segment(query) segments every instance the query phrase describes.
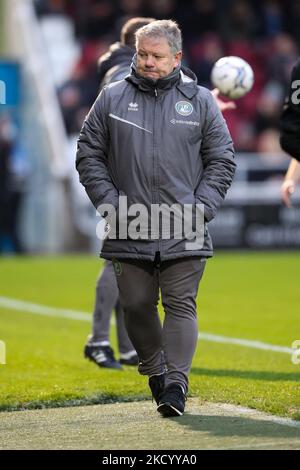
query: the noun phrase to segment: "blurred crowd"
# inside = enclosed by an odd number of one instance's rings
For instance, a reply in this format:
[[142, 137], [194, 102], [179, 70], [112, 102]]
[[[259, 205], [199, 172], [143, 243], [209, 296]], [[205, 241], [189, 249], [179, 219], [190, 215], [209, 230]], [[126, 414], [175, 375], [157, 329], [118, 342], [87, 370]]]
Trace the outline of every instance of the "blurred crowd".
[[162, 0], [35, 0], [36, 10], [39, 16], [55, 14], [68, 15], [74, 22], [76, 38], [81, 43], [81, 57], [75, 66], [70, 78], [58, 91], [68, 134], [76, 134], [80, 130], [83, 119], [99, 92], [99, 81], [97, 75], [97, 59], [108, 49], [109, 45], [119, 39], [120, 30], [125, 21], [134, 16], [149, 16], [159, 19], [168, 18], [175, 19], [182, 29], [184, 41], [184, 64], [192, 69], [197, 75], [199, 84], [211, 88], [210, 73], [213, 65], [218, 58], [227, 55], [240, 56], [249, 62], [255, 73], [255, 83], [251, 92], [239, 101], [237, 110], [226, 112], [226, 119], [235, 143], [236, 150], [244, 152], [279, 152], [278, 135], [278, 122], [280, 113], [288, 87], [291, 69], [299, 54], [300, 40], [300, 0], [193, 0], [187, 1]]
[[18, 223], [19, 209], [22, 196], [25, 175], [24, 166], [22, 162], [23, 158], [19, 159], [19, 150], [17, 146], [17, 128], [9, 114], [1, 113], [0, 116], [0, 255], [3, 254], [19, 253], [23, 251], [18, 231]]

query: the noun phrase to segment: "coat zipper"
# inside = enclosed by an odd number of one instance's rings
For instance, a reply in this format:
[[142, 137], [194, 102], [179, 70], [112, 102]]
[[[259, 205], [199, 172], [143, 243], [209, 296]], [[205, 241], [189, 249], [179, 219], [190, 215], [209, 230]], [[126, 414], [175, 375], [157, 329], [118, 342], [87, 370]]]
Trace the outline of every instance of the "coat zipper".
[[[157, 101], [158, 93], [156, 87], [154, 90], [155, 100], [154, 115], [153, 120], [154, 118], [153, 127], [153, 133], [154, 161], [154, 192], [154, 202], [155, 204], [159, 204], [159, 197], [158, 193], [159, 189], [158, 180], [158, 175], [157, 171], [158, 167], [158, 162], [157, 147], [155, 139], [156, 139], [155, 123], [156, 121], [155, 119], [156, 115]], [[159, 236], [158, 243], [158, 250], [161, 255], [161, 241]], [[158, 223], [158, 227], [160, 228], [159, 225]]]

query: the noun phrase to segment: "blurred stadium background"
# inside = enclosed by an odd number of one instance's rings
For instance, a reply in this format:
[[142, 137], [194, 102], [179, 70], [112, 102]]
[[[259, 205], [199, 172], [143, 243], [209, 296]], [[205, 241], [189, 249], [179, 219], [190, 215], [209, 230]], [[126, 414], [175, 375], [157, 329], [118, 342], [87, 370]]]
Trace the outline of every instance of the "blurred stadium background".
[[0, 252], [51, 253], [82, 251], [99, 251], [99, 245], [95, 237], [95, 214], [79, 183], [74, 168], [74, 158], [76, 139], [84, 117], [95, 99], [99, 87], [96, 65], [98, 57], [106, 51], [110, 43], [118, 39], [121, 26], [130, 16], [145, 15], [161, 18], [171, 17], [178, 21], [183, 31], [184, 43], [184, 61], [197, 75], [200, 84], [210, 87], [210, 71], [215, 61], [223, 55], [238, 55], [247, 60], [255, 71], [255, 85], [249, 94], [237, 102], [238, 108], [225, 114], [237, 151], [238, 170], [234, 184], [222, 209], [210, 226], [216, 248], [300, 248], [300, 223], [299, 190], [295, 193], [293, 209], [289, 210], [280, 205], [279, 188], [289, 161], [280, 149], [278, 141], [278, 120], [287, 90], [291, 68], [299, 54], [300, 38], [300, 1], [252, 0], [193, 0], [187, 5], [175, 0], [90, 0], [83, 2], [79, 0], [1, 0], [2, 17], [0, 72], [11, 79], [6, 87], [11, 101], [1, 105], [0, 123], [1, 159], [8, 159], [6, 175], [9, 202], [3, 220], [0, 238]]
[[[280, 150], [278, 139], [278, 122], [288, 85], [292, 66], [299, 54], [300, 42], [300, 0], [195, 0], [187, 2], [172, 0], [0, 0], [0, 192], [0, 329], [0, 338], [7, 343], [9, 362], [1, 370], [0, 409], [21, 408], [25, 406], [58, 405], [88, 396], [90, 403], [125, 397], [140, 398], [149, 395], [143, 379], [133, 370], [121, 379], [112, 371], [97, 370], [82, 359], [82, 351], [89, 324], [53, 316], [65, 316], [59, 309], [74, 309], [80, 315], [92, 311], [95, 281], [99, 268], [96, 254], [100, 247], [95, 235], [96, 215], [80, 184], [74, 166], [76, 141], [83, 119], [98, 93], [97, 60], [119, 36], [121, 26], [129, 17], [138, 15], [176, 19], [182, 28], [184, 40], [184, 61], [197, 75], [200, 84], [210, 87], [210, 71], [215, 61], [225, 55], [239, 55], [251, 64], [255, 74], [255, 84], [251, 92], [237, 102], [237, 109], [225, 114], [237, 151], [237, 174], [227, 199], [210, 228], [216, 248], [228, 249], [228, 253], [219, 253], [209, 267], [201, 289], [201, 331], [262, 342], [289, 348], [293, 340], [299, 339], [299, 307], [300, 189], [293, 195], [293, 206], [290, 210], [281, 205], [279, 189], [290, 158]], [[195, 360], [191, 378], [192, 391], [209, 400], [231, 401], [299, 419], [299, 368], [291, 363], [289, 354], [229, 345], [206, 343], [204, 338]], [[48, 309], [49, 317], [37, 317], [34, 312], [47, 310], [48, 306], [57, 310], [57, 315]], [[6, 299], [21, 299], [24, 306], [13, 306]], [[77, 257], [64, 256], [73, 253], [85, 255]], [[242, 254], [238, 249], [251, 251]]]

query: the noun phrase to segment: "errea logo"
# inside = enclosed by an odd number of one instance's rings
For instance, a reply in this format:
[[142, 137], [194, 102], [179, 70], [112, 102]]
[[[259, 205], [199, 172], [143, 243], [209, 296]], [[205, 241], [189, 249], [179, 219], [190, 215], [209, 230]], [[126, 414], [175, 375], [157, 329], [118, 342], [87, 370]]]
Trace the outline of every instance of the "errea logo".
[[128, 111], [138, 111], [138, 103], [134, 103], [132, 102], [130, 103], [129, 103], [128, 107]]
[[180, 101], [175, 104], [175, 108], [177, 112], [178, 113], [183, 116], [187, 116], [191, 114], [193, 111], [193, 107], [191, 103], [186, 101]]

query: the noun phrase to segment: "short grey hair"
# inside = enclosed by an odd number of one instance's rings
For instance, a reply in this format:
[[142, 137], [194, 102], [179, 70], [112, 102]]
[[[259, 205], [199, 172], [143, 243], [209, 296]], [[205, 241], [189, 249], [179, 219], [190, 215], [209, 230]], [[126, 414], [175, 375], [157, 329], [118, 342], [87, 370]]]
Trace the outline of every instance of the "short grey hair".
[[173, 54], [175, 54], [180, 51], [182, 51], [182, 36], [181, 31], [178, 25], [175, 21], [171, 20], [159, 20], [151, 22], [150, 24], [144, 26], [137, 30], [135, 34], [136, 40], [136, 47], [140, 39], [147, 38], [165, 38], [169, 45]]

